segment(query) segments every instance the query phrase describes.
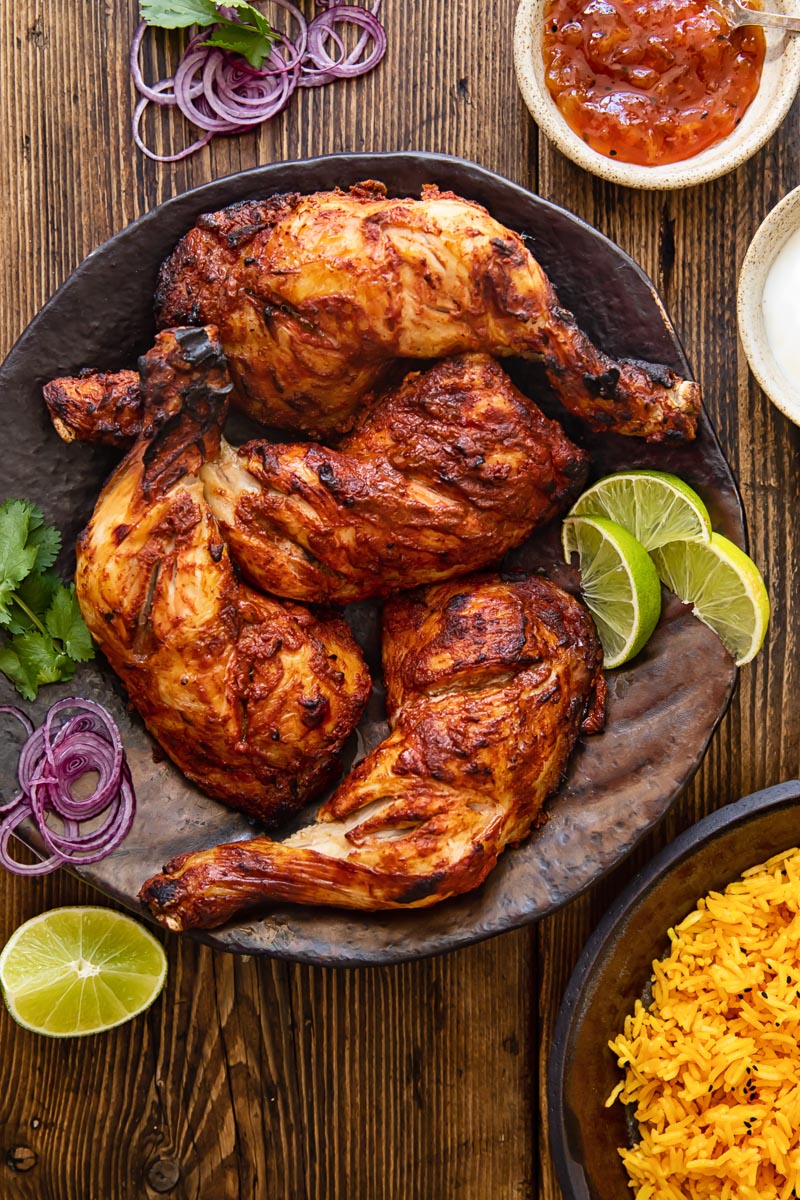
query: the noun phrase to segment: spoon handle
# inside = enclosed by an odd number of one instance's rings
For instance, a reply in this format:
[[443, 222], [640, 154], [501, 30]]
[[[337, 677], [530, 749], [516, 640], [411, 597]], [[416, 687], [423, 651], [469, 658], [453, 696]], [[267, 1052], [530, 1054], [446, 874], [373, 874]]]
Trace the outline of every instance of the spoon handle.
[[756, 25], [768, 28], [778, 28], [793, 33], [800, 33], [800, 17], [777, 13], [769, 13], [754, 9], [743, 9], [740, 5], [740, 11], [747, 14], [747, 24]]

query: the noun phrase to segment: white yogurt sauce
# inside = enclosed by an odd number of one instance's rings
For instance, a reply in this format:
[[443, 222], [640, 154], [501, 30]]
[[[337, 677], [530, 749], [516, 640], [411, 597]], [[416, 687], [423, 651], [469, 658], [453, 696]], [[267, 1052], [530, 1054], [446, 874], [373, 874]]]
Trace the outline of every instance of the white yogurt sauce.
[[780, 250], [768, 273], [763, 293], [762, 308], [768, 342], [776, 362], [788, 380], [800, 390], [800, 228], [789, 237]]

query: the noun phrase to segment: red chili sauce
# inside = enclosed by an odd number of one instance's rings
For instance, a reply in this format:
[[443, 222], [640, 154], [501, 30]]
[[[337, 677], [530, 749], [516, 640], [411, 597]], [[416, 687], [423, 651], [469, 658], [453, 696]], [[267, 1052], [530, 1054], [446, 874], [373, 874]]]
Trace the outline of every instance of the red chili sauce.
[[652, 166], [686, 160], [728, 135], [736, 126], [756, 94], [765, 55], [765, 41], [761, 28], [745, 27], [732, 31], [713, 5], [702, 0], [548, 0], [543, 42], [547, 86], [567, 122], [596, 152], [626, 162]]

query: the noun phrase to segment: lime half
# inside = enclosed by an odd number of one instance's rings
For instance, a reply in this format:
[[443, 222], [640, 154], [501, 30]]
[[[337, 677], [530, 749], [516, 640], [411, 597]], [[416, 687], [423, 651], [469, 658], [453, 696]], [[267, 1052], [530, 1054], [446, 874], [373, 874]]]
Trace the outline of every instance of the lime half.
[[674, 542], [653, 552], [653, 560], [663, 583], [686, 603], [692, 604], [694, 614], [715, 632], [740, 666], [752, 660], [761, 648], [766, 635], [770, 613], [769, 598], [762, 578], [756, 566], [746, 554], [722, 535], [713, 532], [710, 542]]
[[708, 542], [711, 536], [711, 522], [705, 506], [699, 496], [682, 480], [671, 474], [648, 470], [634, 470], [606, 476], [581, 495], [570, 511], [569, 516], [599, 516], [609, 518], [627, 530], [649, 551], [671, 542], [698, 539]]
[[0, 955], [0, 983], [8, 1010], [16, 1021], [32, 1031], [54, 1037], [76, 1037], [102, 1032], [124, 1023], [147, 1008], [159, 994], [166, 978], [167, 962], [162, 946], [138, 921], [112, 910], [98, 907], [68, 907], [51, 910], [26, 922], [16, 930]]
[[604, 517], [572, 517], [563, 521], [562, 544], [566, 561], [570, 561], [573, 551], [579, 554], [582, 596], [594, 618], [604, 653], [604, 667], [609, 669], [620, 666], [640, 652], [655, 628], [661, 611], [661, 592], [657, 572], [649, 555], [640, 543], [620, 525]]

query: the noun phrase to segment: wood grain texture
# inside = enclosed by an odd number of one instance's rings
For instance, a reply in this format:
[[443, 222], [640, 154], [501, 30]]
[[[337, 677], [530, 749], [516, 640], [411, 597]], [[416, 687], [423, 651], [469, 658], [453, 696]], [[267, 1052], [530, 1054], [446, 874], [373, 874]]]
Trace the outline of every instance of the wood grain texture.
[[[93, 1042], [49, 1043], [21, 1030], [0, 1013], [0, 1195], [5, 1200], [138, 1200], [162, 1195], [205, 1200], [300, 1200], [304, 1198], [509, 1198], [532, 1195], [535, 1171], [534, 1072], [528, 1056], [534, 992], [530, 933], [522, 933], [439, 960], [393, 969], [340, 973], [217, 955], [169, 938], [170, 976], [164, 996], [144, 1018]], [[385, 64], [369, 78], [302, 95], [267, 130], [219, 142], [187, 163], [161, 167], [140, 157], [128, 132], [133, 98], [125, 59], [137, 12], [132, 0], [74, 4], [73, 0], [19, 0], [0, 7], [1, 100], [0, 352], [5, 353], [41, 304], [94, 246], [163, 199], [207, 180], [264, 162], [343, 150], [433, 149], [464, 154], [518, 180], [526, 177], [531, 134], [507, 59], [495, 60], [485, 47], [510, 35], [514, 5], [385, 3], [391, 45]], [[33, 914], [58, 904], [98, 902], [95, 894], [62, 873], [36, 884], [0, 877], [0, 939]], [[174, 150], [184, 131], [152, 122], [155, 144]], [[156, 34], [147, 49], [148, 62], [164, 67], [164, 40]]]
[[[70, 1044], [37, 1039], [0, 1014], [0, 1197], [12, 1200], [154, 1200], [159, 1194], [194, 1200], [491, 1200], [559, 1196], [546, 1153], [546, 1122], [540, 1118], [548, 1040], [567, 978], [589, 930], [637, 867], [678, 831], [722, 802], [798, 773], [797, 605], [798, 601], [798, 431], [771, 408], [750, 380], [736, 339], [734, 285], [747, 242], [766, 210], [797, 181], [797, 111], [760, 155], [730, 178], [684, 194], [640, 194], [611, 187], [583, 174], [538, 139], [516, 90], [509, 51], [515, 0], [384, 0], [390, 50], [382, 67], [366, 79], [300, 95], [268, 129], [217, 143], [186, 163], [158, 166], [137, 154], [128, 135], [133, 99], [125, 58], [136, 19], [135, 0], [17, 0], [0, 5], [0, 351], [7, 350], [42, 303], [92, 247], [163, 199], [207, 180], [264, 162], [343, 150], [427, 149], [469, 157], [571, 208], [621, 243], [657, 280], [706, 390], [706, 402], [741, 481], [755, 557], [767, 570], [775, 611], [768, 649], [743, 675], [740, 691], [691, 790], [660, 828], [602, 884], [541, 925], [444, 958], [397, 968], [339, 972], [222, 956], [169, 938], [170, 976], [164, 996], [145, 1017], [100, 1039]], [[27, 918], [57, 904], [98, 903], [98, 896], [61, 872], [37, 883], [0, 876], [0, 939]], [[147, 123], [154, 145], [174, 150], [185, 131], [157, 119]], [[164, 40], [156, 35], [146, 49], [147, 66], [160, 71], [168, 61]]]
[[730, 176], [695, 189], [671, 193], [642, 193], [614, 187], [582, 173], [542, 139], [537, 155], [541, 193], [584, 217], [626, 249], [655, 280], [704, 391], [704, 400], [741, 488], [749, 530], [750, 552], [764, 571], [774, 611], [766, 646], [755, 662], [741, 672], [739, 690], [692, 785], [661, 827], [646, 837], [631, 857], [591, 891], [540, 925], [536, 932], [536, 958], [544, 964], [539, 1000], [539, 1193], [543, 1200], [556, 1200], [561, 1195], [546, 1150], [546, 1055], [562, 996], [580, 950], [600, 918], [636, 870], [689, 825], [720, 806], [756, 790], [795, 777], [800, 773], [798, 715], [798, 543], [800, 536], [797, 459], [800, 431], [772, 407], [753, 381], [737, 337], [735, 296], [739, 271], [750, 240], [769, 209], [798, 182], [799, 136], [796, 103], [781, 130], [759, 154]]

